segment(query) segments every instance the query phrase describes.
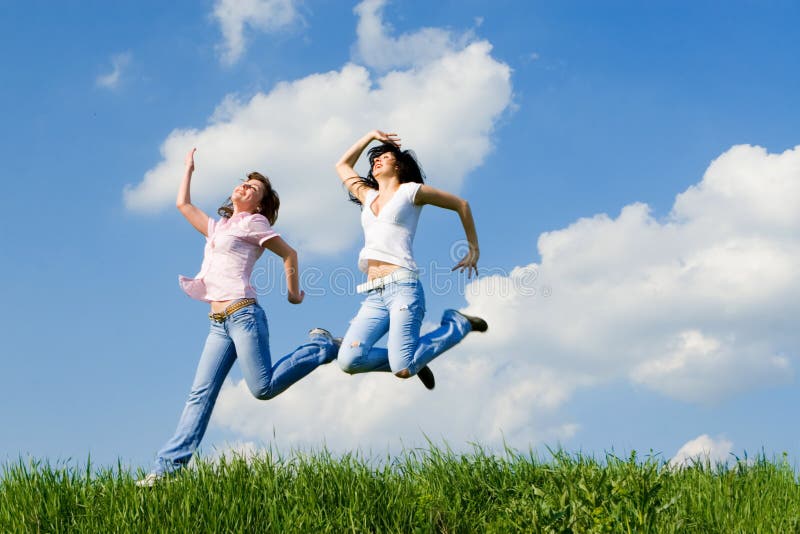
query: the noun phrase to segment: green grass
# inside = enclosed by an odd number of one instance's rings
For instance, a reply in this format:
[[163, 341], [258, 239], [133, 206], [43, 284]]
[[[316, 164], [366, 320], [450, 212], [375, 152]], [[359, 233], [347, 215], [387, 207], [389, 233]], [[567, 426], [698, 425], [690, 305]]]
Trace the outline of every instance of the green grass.
[[670, 469], [659, 457], [595, 458], [555, 451], [546, 459], [507, 452], [501, 457], [476, 448], [471, 454], [459, 454], [433, 447], [429, 450], [415, 450], [383, 462], [370, 461], [358, 455], [334, 456], [326, 452], [281, 456], [271, 452], [254, 459], [225, 459], [213, 464], [204, 462], [149, 490], [134, 487], [135, 474], [121, 467], [99, 471], [28, 461], [5, 465], [0, 483], [0, 532], [377, 532], [721, 532], [800, 532], [800, 494], [796, 473], [785, 459], [768, 461], [765, 457], [723, 465], [698, 464], [684, 469]]

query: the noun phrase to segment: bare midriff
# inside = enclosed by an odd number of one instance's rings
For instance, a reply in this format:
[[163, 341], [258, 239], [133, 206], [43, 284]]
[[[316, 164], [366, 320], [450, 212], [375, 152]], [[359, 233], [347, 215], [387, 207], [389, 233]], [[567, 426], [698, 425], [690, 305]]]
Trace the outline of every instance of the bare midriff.
[[[400, 266], [390, 263], [377, 260], [368, 260], [367, 275], [367, 279], [371, 280], [389, 275], [394, 271], [401, 268]], [[222, 313], [227, 307], [241, 299], [233, 299], [235, 300], [219, 301], [215, 301], [211, 302], [211, 313]]]
[[402, 267], [391, 263], [369, 259], [367, 267], [367, 279], [371, 280], [389, 275], [394, 271]]
[[226, 308], [237, 301], [242, 299], [233, 299], [235, 300], [219, 301], [211, 301], [211, 313], [220, 313], [224, 312]]

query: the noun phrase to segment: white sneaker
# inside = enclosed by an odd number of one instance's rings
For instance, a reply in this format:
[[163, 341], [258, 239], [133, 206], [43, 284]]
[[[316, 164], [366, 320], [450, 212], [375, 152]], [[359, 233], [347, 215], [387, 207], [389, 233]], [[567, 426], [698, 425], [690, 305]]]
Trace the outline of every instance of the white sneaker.
[[339, 337], [334, 337], [328, 330], [321, 328], [314, 328], [309, 331], [309, 336], [320, 336], [325, 337], [331, 340], [337, 347], [341, 345], [343, 339]]
[[158, 481], [163, 479], [166, 475], [154, 473], [150, 473], [141, 479], [136, 481], [135, 484], [138, 487], [145, 488], [149, 488], [154, 486]]

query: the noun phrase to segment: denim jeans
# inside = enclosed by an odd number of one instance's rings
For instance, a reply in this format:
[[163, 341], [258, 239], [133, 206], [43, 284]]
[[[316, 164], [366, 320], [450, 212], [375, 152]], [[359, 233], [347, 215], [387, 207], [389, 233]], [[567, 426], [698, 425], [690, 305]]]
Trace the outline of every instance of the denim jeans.
[[158, 453], [153, 469], [154, 473], [161, 474], [174, 471], [187, 463], [198, 446], [205, 432], [217, 397], [223, 383], [234, 362], [238, 358], [246, 384], [255, 397], [262, 400], [273, 398], [321, 365], [336, 359], [337, 350], [331, 340], [323, 336], [313, 336], [310, 342], [302, 345], [273, 364], [270, 353], [268, 326], [265, 313], [258, 303], [236, 311], [222, 323], [211, 320], [209, 334], [201, 356], [191, 390], [174, 435]]
[[[425, 310], [424, 292], [419, 280], [405, 280], [388, 284], [383, 288], [370, 291], [356, 316], [352, 321], [339, 351], [338, 360], [341, 369], [350, 374], [377, 371], [390, 371], [394, 373], [407, 369], [412, 376], [439, 355], [461, 341], [472, 330], [469, 321], [454, 310], [446, 310], [437, 329], [421, 337], [420, 330]], [[388, 331], [387, 348], [378, 348], [373, 345]]]

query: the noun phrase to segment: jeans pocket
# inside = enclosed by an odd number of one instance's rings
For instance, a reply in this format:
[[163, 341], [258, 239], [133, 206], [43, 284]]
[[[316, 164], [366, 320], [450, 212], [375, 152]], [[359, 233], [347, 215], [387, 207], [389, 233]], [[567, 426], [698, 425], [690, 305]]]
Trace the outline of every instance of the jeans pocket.
[[237, 327], [252, 328], [257, 327], [258, 317], [257, 308], [251, 305], [238, 310], [228, 317], [228, 321]]

